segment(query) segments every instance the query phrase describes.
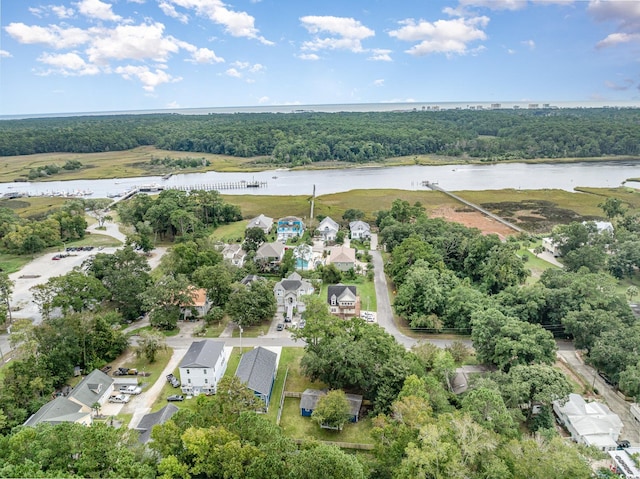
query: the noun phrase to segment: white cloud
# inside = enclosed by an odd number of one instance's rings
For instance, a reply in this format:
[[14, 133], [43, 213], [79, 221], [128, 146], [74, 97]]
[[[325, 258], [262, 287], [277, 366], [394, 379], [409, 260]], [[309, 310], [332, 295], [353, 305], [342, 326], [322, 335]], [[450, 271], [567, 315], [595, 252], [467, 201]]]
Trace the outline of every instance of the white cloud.
[[252, 73], [258, 73], [263, 71], [267, 68], [263, 66], [265, 65], [259, 64], [255, 64], [249, 68], [249, 71]]
[[192, 60], [197, 63], [224, 63], [224, 58], [217, 56], [214, 51], [207, 48], [198, 48], [197, 50], [193, 51], [192, 56]]
[[401, 22], [402, 27], [396, 30], [389, 31], [389, 35], [404, 41], [419, 42], [405, 52], [417, 56], [422, 56], [434, 53], [455, 54], [463, 55], [469, 53], [468, 44], [477, 41], [486, 40], [486, 35], [483, 30], [489, 22], [489, 18], [485, 16], [479, 16], [470, 18], [458, 18], [450, 20], [439, 20], [432, 23], [422, 20], [417, 22], [413, 19], [407, 19]]
[[176, 53], [182, 48], [193, 51], [194, 47], [185, 42], [180, 41], [170, 36], [164, 36], [164, 25], [160, 23], [152, 24], [130, 25], [120, 25], [112, 29], [102, 31], [100, 35], [93, 39], [91, 45], [87, 50], [90, 62], [100, 64], [107, 63], [109, 59], [123, 60], [127, 59], [144, 60], [149, 59], [158, 62], [166, 62], [171, 53]]
[[376, 79], [375, 81], [374, 79], [373, 85], [377, 87], [380, 87], [384, 86], [384, 79]]
[[259, 104], [265, 104], [269, 102], [270, 100], [271, 99], [267, 96], [264, 96], [258, 99], [258, 101]]
[[254, 17], [245, 12], [239, 12], [231, 10], [220, 0], [165, 0], [166, 3], [175, 5], [187, 9], [194, 10], [197, 14], [208, 18], [215, 23], [222, 25], [229, 34], [236, 37], [243, 37], [256, 39], [264, 44], [272, 45], [272, 42], [259, 35], [259, 30], [254, 26], [255, 21]]
[[316, 61], [320, 59], [320, 58], [317, 54], [313, 53], [310, 53], [306, 54], [301, 54], [297, 57], [303, 60]]
[[257, 63], [253, 65], [249, 62], [236, 61], [232, 63], [233, 68], [231, 69], [237, 72], [240, 70], [244, 70], [250, 73], [258, 73], [267, 69], [264, 65]]
[[162, 84], [180, 81], [182, 78], [178, 77], [174, 77], [159, 68], [152, 72], [147, 66], [140, 66], [128, 65], [123, 67], [118, 67], [115, 69], [115, 73], [120, 74], [123, 78], [128, 79], [137, 78], [143, 85], [144, 91], [153, 92], [157, 86]]
[[122, 17], [113, 13], [111, 4], [105, 3], [100, 0], [81, 0], [76, 4], [80, 13], [90, 18], [94, 18], [100, 20], [120, 21]]
[[178, 19], [180, 22], [185, 24], [188, 23], [189, 18], [186, 14], [176, 11], [175, 7], [171, 4], [166, 1], [161, 0], [158, 5], [161, 10], [162, 10], [164, 14], [170, 17]]
[[235, 68], [228, 68], [230, 69], [226, 70], [225, 74], [231, 77], [237, 78], [241, 78], [243, 77], [242, 73]]
[[51, 5], [50, 7], [52, 12], [53, 12], [58, 18], [63, 19], [71, 18], [74, 14], [75, 13], [73, 9], [69, 7], [67, 7], [63, 5]]
[[91, 37], [90, 32], [76, 27], [65, 28], [55, 25], [51, 25], [44, 27], [34, 25], [30, 26], [20, 23], [12, 23], [5, 27], [5, 31], [13, 38], [20, 43], [27, 44], [45, 44], [56, 49], [71, 48], [87, 43]]
[[610, 34], [595, 45], [599, 48], [603, 48], [615, 46], [623, 43], [640, 41], [640, 2], [634, 1], [613, 1], [591, 0], [588, 7], [588, 11], [597, 22], [612, 22], [616, 24], [616, 32]]
[[369, 60], [378, 61], [392, 61], [392, 59], [390, 55], [391, 51], [392, 50], [384, 49], [372, 49], [371, 51], [372, 55], [368, 57]]
[[100, 73], [100, 69], [95, 65], [89, 64], [76, 53], [72, 52], [61, 54], [55, 54], [43, 53], [38, 59], [38, 61], [54, 68], [42, 73], [44, 75], [55, 73], [61, 74], [66, 76], [85, 75], [95, 75]]
[[176, 101], [173, 101], [166, 104], [166, 108], [173, 109], [181, 108], [180, 104]]
[[536, 46], [535, 41], [531, 40], [527, 40], [520, 42], [524, 45], [531, 50], [534, 50]]
[[527, 6], [527, 0], [459, 0], [459, 5], [463, 7], [471, 6], [472, 7], [484, 7], [488, 8], [492, 10], [518, 10], [523, 8]]
[[[310, 33], [317, 36], [312, 40], [304, 42], [302, 46], [302, 50], [309, 51], [316, 51], [324, 49], [343, 49], [358, 53], [363, 51], [361, 41], [375, 35], [375, 31], [363, 25], [358, 21], [352, 18], [329, 16], [306, 16], [299, 18], [303, 25]], [[326, 34], [326, 37], [320, 37], [321, 34]]]
[[0, 58], [8, 58], [12, 57], [11, 53], [5, 50], [0, 49]]
[[516, 53], [516, 50], [511, 49], [507, 49], [507, 53], [512, 55]]

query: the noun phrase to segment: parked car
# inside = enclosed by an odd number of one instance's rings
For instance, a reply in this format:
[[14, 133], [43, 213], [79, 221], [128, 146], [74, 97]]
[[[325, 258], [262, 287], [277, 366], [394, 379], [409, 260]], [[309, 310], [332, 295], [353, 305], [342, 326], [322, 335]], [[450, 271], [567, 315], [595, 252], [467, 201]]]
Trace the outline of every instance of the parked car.
[[136, 375], [138, 374], [138, 370], [134, 368], [119, 367], [118, 369], [113, 372], [113, 374], [117, 376], [120, 375]]
[[137, 395], [141, 393], [141, 387], [133, 385], [129, 385], [127, 386], [121, 386], [119, 389], [120, 392], [124, 394]]
[[277, 326], [277, 331], [283, 331], [284, 329], [284, 324], [282, 323], [278, 323]]
[[168, 382], [175, 388], [180, 386], [180, 381], [172, 374], [168, 374], [166, 377]]
[[303, 329], [305, 327], [306, 323], [306, 321], [304, 320], [300, 320], [298, 327], [299, 329]]
[[625, 449], [631, 447], [630, 441], [626, 440], [618, 440], [620, 441], [616, 441], [617, 445], [617, 449], [620, 450]]
[[184, 396], [182, 395], [171, 395], [167, 397], [167, 401], [172, 402], [180, 402], [184, 400]]
[[117, 394], [110, 396], [109, 401], [111, 403], [128, 403], [130, 399], [130, 396], [120, 393], [122, 394]]

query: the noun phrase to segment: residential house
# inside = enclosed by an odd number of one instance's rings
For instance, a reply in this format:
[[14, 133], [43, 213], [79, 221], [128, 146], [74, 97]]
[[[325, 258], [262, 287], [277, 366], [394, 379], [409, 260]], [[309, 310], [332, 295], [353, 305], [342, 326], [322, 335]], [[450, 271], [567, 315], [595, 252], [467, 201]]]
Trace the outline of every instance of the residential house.
[[612, 477], [623, 477], [626, 479], [640, 479], [640, 465], [636, 459], [640, 454], [640, 448], [636, 447], [631, 447], [621, 450], [615, 450], [607, 451], [615, 467], [615, 475]]
[[244, 384], [259, 398], [264, 402], [264, 413], [268, 410], [273, 387], [277, 371], [278, 354], [263, 347], [257, 347], [249, 352], [243, 354], [235, 374], [240, 380]]
[[211, 303], [209, 300], [205, 289], [192, 287], [190, 293], [192, 300], [190, 303], [181, 305], [181, 314], [184, 319], [187, 319], [193, 316], [200, 318], [204, 317], [211, 308]]
[[144, 444], [148, 443], [151, 439], [151, 432], [154, 426], [164, 424], [180, 409], [173, 404], [168, 404], [156, 412], [155, 412], [144, 415], [138, 424], [134, 429], [140, 432], [139, 441]]
[[560, 244], [549, 237], [544, 237], [542, 240], [542, 246], [546, 251], [550, 253], [555, 257], [559, 257], [560, 255], [560, 251], [559, 247], [561, 246]]
[[356, 258], [356, 249], [342, 245], [338, 246], [334, 246], [328, 249], [328, 254], [326, 258], [327, 264], [333, 264], [339, 271], [346, 272], [350, 270], [355, 270]]
[[349, 223], [350, 235], [351, 239], [364, 240], [369, 240], [371, 237], [371, 229], [369, 224], [363, 221], [357, 220]]
[[240, 280], [240, 283], [245, 286], [249, 286], [251, 284], [256, 281], [265, 280], [265, 278], [254, 274], [249, 274], [251, 275], [247, 275]]
[[277, 223], [277, 237], [278, 241], [285, 242], [290, 239], [303, 236], [305, 228], [304, 222], [300, 218], [292, 216], [287, 216], [279, 219]]
[[273, 243], [265, 243], [260, 246], [256, 252], [255, 257], [255, 262], [263, 263], [271, 267], [274, 267], [279, 265], [283, 258], [285, 250], [285, 246], [279, 242]]
[[224, 342], [211, 340], [194, 341], [188, 350], [179, 366], [179, 372], [181, 383], [182, 393], [196, 396], [200, 394], [215, 394], [218, 382], [223, 376], [227, 366], [227, 360], [224, 349]]
[[336, 236], [339, 229], [339, 224], [329, 217], [325, 217], [318, 226], [316, 230], [316, 234], [320, 236], [324, 241], [328, 242], [332, 242], [336, 240]]
[[265, 234], [269, 234], [273, 226], [273, 218], [268, 217], [261, 213], [258, 217], [252, 219], [247, 225], [246, 229], [257, 227], [262, 229]]
[[360, 299], [357, 293], [356, 286], [349, 286], [341, 284], [331, 285], [328, 287], [327, 300], [331, 314], [335, 315], [343, 319], [355, 317], [359, 317], [360, 313]]
[[286, 320], [291, 320], [296, 312], [301, 313], [306, 309], [301, 297], [314, 293], [314, 286], [309, 282], [302, 279], [298, 273], [294, 272], [285, 279], [278, 282], [274, 287], [274, 293], [276, 300], [278, 313], [284, 313]]
[[293, 255], [296, 261], [296, 269], [301, 270], [309, 270], [313, 268], [313, 248], [309, 245], [305, 243], [296, 246], [293, 250]]
[[553, 402], [553, 409], [561, 422], [566, 428], [575, 442], [590, 446], [594, 446], [603, 451], [615, 450], [617, 446], [616, 442], [621, 432], [623, 425], [619, 417], [609, 409], [607, 405], [596, 401], [588, 402], [579, 394], [571, 393], [566, 401], [558, 400]]
[[[300, 403], [301, 415], [305, 417], [310, 417], [315, 409], [320, 398], [327, 394], [327, 390], [307, 389], [301, 395]], [[358, 422], [359, 418], [359, 414], [363, 400], [363, 396], [354, 394], [349, 394], [345, 394], [350, 406], [350, 416], [349, 418], [350, 422]]]
[[225, 245], [221, 252], [223, 259], [233, 265], [239, 267], [243, 267], [244, 263], [247, 253], [242, 248], [242, 244], [229, 244]]
[[114, 379], [99, 370], [94, 370], [84, 378], [78, 384], [66, 397], [62, 396], [58, 397], [44, 405], [25, 422], [24, 426], [35, 426], [40, 423], [59, 424], [65, 422], [73, 422], [88, 425], [92, 423], [93, 404], [105, 405], [113, 390]]

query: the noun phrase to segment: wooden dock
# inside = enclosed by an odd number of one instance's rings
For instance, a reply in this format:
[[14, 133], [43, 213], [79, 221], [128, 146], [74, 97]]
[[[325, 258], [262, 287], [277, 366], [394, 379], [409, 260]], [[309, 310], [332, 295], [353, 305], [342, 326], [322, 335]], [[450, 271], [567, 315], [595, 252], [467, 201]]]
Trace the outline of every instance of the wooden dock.
[[490, 212], [483, 208], [469, 201], [465, 200], [458, 196], [438, 186], [437, 182], [425, 181], [421, 182], [422, 186], [429, 188], [434, 191], [438, 191], [456, 200], [497, 221], [518, 232], [526, 232], [523, 229], [506, 220], [495, 214]]

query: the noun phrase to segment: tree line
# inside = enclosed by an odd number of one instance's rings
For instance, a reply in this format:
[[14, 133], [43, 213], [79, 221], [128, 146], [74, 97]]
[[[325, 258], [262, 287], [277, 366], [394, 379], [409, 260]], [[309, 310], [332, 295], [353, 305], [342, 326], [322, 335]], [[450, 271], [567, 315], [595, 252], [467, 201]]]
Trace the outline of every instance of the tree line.
[[290, 165], [301, 165], [324, 161], [340, 161], [358, 163], [376, 162], [391, 157], [431, 154], [458, 157], [468, 157], [490, 161], [539, 158], [579, 158], [618, 155], [640, 155], [640, 111], [633, 109], [612, 109], [510, 110], [476, 111], [462, 110], [445, 110], [437, 112], [418, 112], [314, 113], [286, 114], [266, 113], [254, 114], [176, 115], [170, 114], [128, 115], [10, 120], [0, 121], [0, 156], [8, 156], [58, 152], [88, 153], [126, 150], [140, 146], [153, 145], [160, 149], [229, 155], [239, 157], [262, 157], [261, 161]]

